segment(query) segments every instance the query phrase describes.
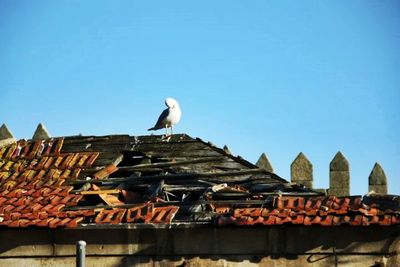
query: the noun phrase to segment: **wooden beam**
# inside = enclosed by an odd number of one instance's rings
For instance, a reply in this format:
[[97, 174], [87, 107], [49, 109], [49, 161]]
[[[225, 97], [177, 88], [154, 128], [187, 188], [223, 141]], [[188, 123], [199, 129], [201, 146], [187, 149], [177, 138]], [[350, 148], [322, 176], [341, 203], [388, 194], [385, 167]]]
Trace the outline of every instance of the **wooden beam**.
[[[108, 194], [109, 193], [101, 193], [97, 195], [108, 205], [124, 205], [125, 203], [119, 200], [117, 196]], [[97, 185], [93, 184], [92, 184], [92, 188], [94, 191], [98, 191], [98, 192], [102, 191]]]
[[227, 158], [222, 156], [218, 156], [216, 157], [204, 157], [196, 159], [188, 160], [177, 161], [163, 162], [154, 163], [146, 164], [141, 164], [133, 166], [123, 166], [119, 167], [120, 170], [129, 171], [133, 171], [138, 169], [153, 168], [168, 167], [173, 166], [190, 164], [201, 163], [213, 162], [217, 161], [221, 161], [226, 159]]
[[121, 190], [119, 189], [108, 189], [110, 190], [106, 190], [90, 191], [86, 191], [76, 192], [76, 194], [86, 195], [90, 195], [107, 194], [117, 194], [121, 192]]
[[209, 188], [211, 186], [202, 186], [198, 185], [196, 186], [172, 185], [164, 185], [165, 190], [168, 192], [181, 192], [179, 191], [186, 192], [192, 192], [203, 191]]
[[[88, 210], [97, 210], [119, 208], [125, 208], [125, 209], [142, 206], [148, 204], [154, 205], [156, 207], [171, 206], [188, 207], [198, 205], [204, 205], [208, 204], [221, 205], [240, 206], [257, 205], [264, 205], [271, 199], [261, 199], [257, 200], [203, 200], [183, 203], [179, 201], [152, 202], [130, 204], [114, 205], [107, 205], [85, 206], [77, 206], [65, 207], [61, 210], [65, 211]], [[270, 193], [264, 194], [270, 196], [304, 196], [323, 196], [316, 193], [295, 193], [286, 192], [282, 193]]]
[[88, 183], [106, 183], [139, 182], [151, 182], [160, 180], [164, 179], [166, 181], [176, 179], [183, 179], [181, 180], [190, 179], [196, 179], [213, 178], [231, 176], [240, 176], [254, 174], [266, 173], [266, 171], [262, 169], [256, 168], [258, 169], [249, 169], [234, 171], [219, 172], [197, 173], [190, 173], [172, 174], [162, 175], [142, 176], [138, 177], [116, 178], [105, 179], [89, 180], [71, 180], [67, 181], [67, 184], [72, 185]]
[[86, 210], [92, 210], [94, 209], [99, 210], [104, 209], [123, 208], [127, 208], [125, 209], [142, 206], [147, 204], [151, 204], [156, 207], [161, 206], [159, 207], [166, 206], [189, 206], [207, 204], [233, 205], [261, 205], [265, 203], [265, 200], [209, 200], [207, 201], [201, 201], [189, 202], [183, 203], [179, 201], [173, 201], [145, 203], [126, 204], [122, 205], [107, 205], [85, 206], [79, 206], [65, 207], [62, 209], [63, 211]]
[[[79, 206], [65, 207], [61, 210], [65, 211], [88, 210], [97, 210], [118, 208], [122, 208], [126, 209], [135, 207], [139, 207], [148, 204], [154, 205], [156, 207], [171, 206], [188, 207], [198, 205], [204, 205], [208, 204], [221, 205], [240, 206], [257, 205], [263, 205], [267, 203], [267, 199], [263, 200], [213, 200], [201, 201], [187, 202], [183, 203], [179, 201], [154, 202], [150, 203], [149, 202], [145, 203], [126, 204], [120, 205], [107, 205], [85, 206]], [[301, 195], [294, 194], [290, 196], [299, 196]], [[279, 195], [275, 193], [276, 197]]]
[[[61, 210], [66, 211], [87, 210], [98, 210], [105, 209], [122, 208], [126, 208], [126, 209], [145, 205], [150, 203], [134, 203], [136, 204], [113, 205], [105, 205], [85, 206], [77, 206], [65, 207]], [[151, 203], [155, 206], [164, 206], [175, 205], [179, 205], [180, 202], [176, 201], [169, 201], [171, 202], [167, 202]]]

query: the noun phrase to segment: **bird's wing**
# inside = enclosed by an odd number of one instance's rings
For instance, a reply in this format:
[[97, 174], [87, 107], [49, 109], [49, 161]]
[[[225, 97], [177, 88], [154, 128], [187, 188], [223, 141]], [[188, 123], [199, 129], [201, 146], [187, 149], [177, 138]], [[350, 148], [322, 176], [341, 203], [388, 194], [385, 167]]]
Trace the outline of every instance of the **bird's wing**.
[[160, 129], [165, 128], [165, 120], [169, 114], [169, 110], [168, 108], [164, 110], [163, 111], [159, 117], [157, 122], [156, 122], [155, 126], [147, 130], [156, 130]]

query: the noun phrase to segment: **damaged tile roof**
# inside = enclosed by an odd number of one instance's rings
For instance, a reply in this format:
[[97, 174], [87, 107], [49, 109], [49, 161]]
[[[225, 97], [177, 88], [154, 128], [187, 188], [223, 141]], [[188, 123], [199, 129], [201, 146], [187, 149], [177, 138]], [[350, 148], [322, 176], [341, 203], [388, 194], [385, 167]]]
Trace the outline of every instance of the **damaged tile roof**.
[[400, 224], [400, 196], [375, 195], [343, 197], [327, 196], [295, 184], [291, 184], [277, 175], [258, 168], [249, 162], [209, 143], [183, 135], [174, 135], [169, 141], [159, 136], [142, 136], [114, 135], [110, 136], [75, 136], [42, 140], [22, 140], [0, 147], [0, 227], [84, 227], [88, 225], [145, 224], [203, 223], [218, 225], [274, 225], [289, 224], [333, 226], [342, 225], [364, 226], [373, 225], [385, 226]]

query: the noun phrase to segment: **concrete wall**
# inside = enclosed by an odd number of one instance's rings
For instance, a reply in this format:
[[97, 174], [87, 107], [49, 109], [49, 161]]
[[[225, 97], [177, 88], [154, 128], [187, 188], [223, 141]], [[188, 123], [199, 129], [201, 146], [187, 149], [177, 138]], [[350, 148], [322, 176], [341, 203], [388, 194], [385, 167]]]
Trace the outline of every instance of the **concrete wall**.
[[44, 229], [0, 229], [0, 266], [75, 266], [75, 242], [84, 239], [87, 243], [87, 266], [248, 266], [334, 266], [336, 261], [339, 266], [370, 266], [381, 263], [385, 266], [400, 266], [400, 227], [316, 227], [294, 226], [268, 227], [197, 227], [193, 228], [181, 227], [169, 229], [162, 228], [158, 229], [153, 228], [131, 229], [123, 227], [117, 228], [89, 229], [58, 229], [54, 230]]

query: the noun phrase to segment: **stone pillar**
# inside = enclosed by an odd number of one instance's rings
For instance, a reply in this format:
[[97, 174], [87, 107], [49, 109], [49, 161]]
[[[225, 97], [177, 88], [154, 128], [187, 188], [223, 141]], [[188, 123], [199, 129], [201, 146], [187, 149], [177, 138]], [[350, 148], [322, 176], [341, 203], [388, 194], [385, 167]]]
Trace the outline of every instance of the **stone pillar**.
[[381, 164], [375, 163], [374, 167], [369, 176], [369, 185], [368, 190], [370, 191], [374, 191], [375, 193], [386, 194], [387, 194], [387, 179], [384, 171], [380, 165]]
[[0, 140], [9, 139], [9, 138], [13, 138], [13, 136], [10, 131], [6, 125], [7, 124], [2, 124], [2, 126], [0, 128]]
[[329, 195], [342, 196], [350, 196], [350, 177], [349, 164], [347, 160], [340, 151], [339, 151], [332, 160], [330, 164], [330, 178]]
[[256, 166], [269, 172], [273, 173], [273, 168], [265, 153], [262, 153], [256, 164]]
[[50, 135], [48, 131], [45, 126], [41, 123], [40, 122], [36, 129], [32, 138], [32, 140], [36, 140], [49, 139], [50, 137]]
[[16, 139], [15, 139], [10, 131], [6, 125], [7, 124], [2, 124], [2, 126], [0, 128], [0, 148], [4, 146], [6, 146], [12, 143], [16, 142]]
[[291, 166], [291, 182], [301, 184], [308, 188], [312, 188], [313, 186], [313, 166], [311, 163], [301, 151], [299, 154], [292, 163]]

